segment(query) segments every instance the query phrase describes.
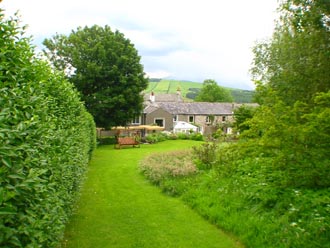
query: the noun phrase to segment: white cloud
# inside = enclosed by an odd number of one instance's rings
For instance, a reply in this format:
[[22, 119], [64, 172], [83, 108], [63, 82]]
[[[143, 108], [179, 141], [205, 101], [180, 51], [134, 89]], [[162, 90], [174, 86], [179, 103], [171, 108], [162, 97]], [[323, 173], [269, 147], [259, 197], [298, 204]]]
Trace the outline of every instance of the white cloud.
[[37, 43], [57, 33], [68, 33], [79, 26], [106, 25], [125, 34], [137, 48], [147, 75], [166, 75], [174, 78], [201, 81], [207, 78], [212, 78], [220, 83], [229, 84], [233, 87], [240, 87], [249, 88], [253, 87], [248, 72], [252, 59], [251, 49], [255, 41], [271, 36], [277, 4], [277, 0], [238, 0], [234, 1], [222, 0], [169, 0], [165, 1], [147, 0], [120, 0], [96, 0], [92, 1], [72, 0], [45, 1], [41, 0], [3, 0], [2, 7], [10, 14], [19, 9], [22, 16], [22, 21], [29, 25], [29, 33], [33, 35]]

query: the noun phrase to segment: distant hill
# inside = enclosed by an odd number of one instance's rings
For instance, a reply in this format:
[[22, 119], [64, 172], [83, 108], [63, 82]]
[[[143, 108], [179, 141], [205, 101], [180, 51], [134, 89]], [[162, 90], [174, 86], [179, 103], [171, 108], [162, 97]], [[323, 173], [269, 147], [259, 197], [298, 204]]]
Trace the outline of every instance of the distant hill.
[[[150, 79], [148, 87], [145, 91], [147, 93], [154, 92], [155, 94], [159, 94], [176, 93], [179, 88], [183, 97], [188, 100], [193, 100], [198, 94], [202, 87], [202, 83], [186, 81], [169, 80], [161, 79]], [[254, 91], [238, 89], [224, 87], [230, 90], [235, 102], [240, 103], [251, 103], [253, 98]]]

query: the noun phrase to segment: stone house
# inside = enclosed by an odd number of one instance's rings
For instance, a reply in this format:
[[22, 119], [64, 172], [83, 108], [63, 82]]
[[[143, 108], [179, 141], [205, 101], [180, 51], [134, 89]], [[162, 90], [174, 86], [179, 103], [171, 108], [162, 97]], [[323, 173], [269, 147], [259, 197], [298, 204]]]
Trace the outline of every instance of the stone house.
[[162, 94], [156, 95], [152, 93], [148, 96], [145, 96], [144, 109], [142, 116], [137, 119], [135, 124], [150, 125], [156, 125], [164, 127], [165, 130], [171, 132], [176, 122], [183, 121], [198, 126], [201, 133], [205, 135], [208, 135], [215, 131], [217, 128], [221, 127], [224, 133], [232, 133], [231, 124], [234, 121], [233, 116], [234, 109], [242, 105], [241, 104], [231, 103], [223, 103], [215, 102], [217, 103], [205, 102], [184, 102], [179, 93], [175, 94]]

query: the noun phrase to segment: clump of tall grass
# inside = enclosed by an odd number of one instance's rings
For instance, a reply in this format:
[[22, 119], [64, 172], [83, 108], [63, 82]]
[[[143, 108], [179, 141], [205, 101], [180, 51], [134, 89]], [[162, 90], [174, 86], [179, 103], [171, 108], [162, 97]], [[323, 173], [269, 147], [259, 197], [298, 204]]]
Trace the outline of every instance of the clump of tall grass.
[[150, 155], [140, 162], [140, 169], [143, 174], [153, 183], [158, 184], [165, 179], [182, 177], [194, 174], [197, 172], [197, 168], [194, 164], [191, 158], [192, 156], [192, 151], [188, 150], [181, 151], [175, 151], [163, 153], [159, 153]]

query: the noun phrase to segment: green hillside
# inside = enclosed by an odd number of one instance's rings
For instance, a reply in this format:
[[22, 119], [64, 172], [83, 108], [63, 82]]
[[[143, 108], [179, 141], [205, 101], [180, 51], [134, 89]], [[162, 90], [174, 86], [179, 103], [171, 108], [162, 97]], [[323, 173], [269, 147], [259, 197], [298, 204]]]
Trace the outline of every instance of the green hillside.
[[[179, 88], [182, 96], [188, 100], [193, 100], [199, 92], [202, 87], [202, 83], [196, 82], [185, 81], [169, 80], [153, 80], [151, 79], [149, 83], [148, 88], [144, 91], [147, 93], [154, 92], [155, 94], [159, 94], [176, 93]], [[228, 88], [233, 96], [235, 102], [240, 103], [251, 103], [253, 98], [254, 91], [238, 89]]]

